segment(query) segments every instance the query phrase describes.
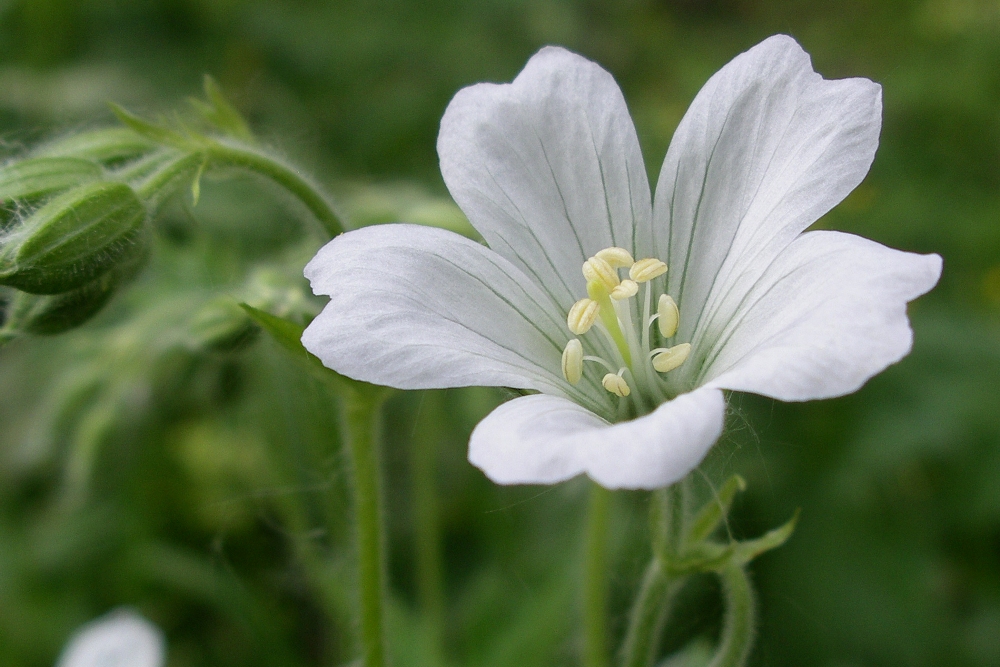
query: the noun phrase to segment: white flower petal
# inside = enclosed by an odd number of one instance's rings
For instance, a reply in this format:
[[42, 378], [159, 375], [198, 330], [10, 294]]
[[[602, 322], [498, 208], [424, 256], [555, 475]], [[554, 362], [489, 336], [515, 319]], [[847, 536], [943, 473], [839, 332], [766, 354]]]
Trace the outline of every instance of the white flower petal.
[[658, 255], [669, 264], [668, 291], [680, 305], [681, 321], [678, 340], [693, 342], [714, 319], [725, 321], [733, 314], [718, 305], [746, 284], [753, 284], [775, 256], [802, 231], [844, 198], [866, 175], [877, 147], [881, 118], [881, 87], [866, 79], [825, 80], [813, 71], [808, 54], [790, 37], [779, 35], [768, 39], [733, 60], [708, 81], [693, 102], [674, 135], [657, 184], [653, 215]]
[[721, 434], [725, 408], [722, 392], [716, 389], [700, 388], [659, 406], [653, 413], [631, 421], [611, 425], [575, 403], [555, 396], [535, 395], [515, 399], [500, 406], [478, 424], [470, 439], [469, 460], [495, 482], [503, 484], [548, 484], [565, 480], [584, 472], [606, 488], [661, 488], [681, 479], [700, 462], [708, 450]]
[[137, 614], [127, 610], [119, 609], [85, 625], [79, 629], [63, 650], [56, 667], [161, 667], [164, 662], [164, 639], [159, 629]]
[[608, 246], [619, 246], [645, 257], [652, 248], [650, 189], [638, 141], [623, 96], [611, 75], [594, 63], [558, 47], [545, 47], [532, 57], [512, 84], [478, 84], [461, 90], [449, 104], [441, 123], [438, 145], [442, 175], [453, 197], [491, 247], [533, 277], [565, 309], [586, 293], [580, 265], [590, 256]]
[[920, 255], [894, 250], [854, 235], [825, 231], [804, 233], [779, 256], [744, 299], [713, 350], [699, 350], [698, 355], [708, 355], [703, 378], [711, 386], [757, 393], [787, 401], [834, 397], [855, 391], [869, 378], [908, 354], [913, 341], [906, 310], [907, 302], [929, 291], [939, 279], [942, 262], [938, 255]]
[[330, 302], [305, 331], [302, 340], [305, 347], [335, 371], [356, 379], [403, 389], [441, 388], [459, 386], [505, 386], [536, 389], [602, 405], [609, 401], [594, 388], [582, 384], [574, 389], [562, 377], [560, 356], [570, 336], [564, 320], [548, 296], [508, 261], [485, 247], [449, 231], [414, 225], [379, 225], [345, 233], [324, 246], [304, 270], [316, 294], [330, 295]]

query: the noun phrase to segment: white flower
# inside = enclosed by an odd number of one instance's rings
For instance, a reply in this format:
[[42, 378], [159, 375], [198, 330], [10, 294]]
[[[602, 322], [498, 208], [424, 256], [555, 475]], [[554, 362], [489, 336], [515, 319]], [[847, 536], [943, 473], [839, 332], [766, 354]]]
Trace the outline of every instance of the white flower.
[[141, 616], [126, 609], [118, 609], [81, 627], [66, 645], [56, 667], [161, 667], [164, 663], [164, 640], [161, 631]]
[[511, 84], [478, 84], [459, 91], [442, 119], [438, 148], [444, 181], [489, 248], [446, 231], [411, 225], [376, 226], [346, 233], [323, 248], [305, 269], [315, 292], [332, 300], [305, 332], [302, 342], [330, 368], [356, 379], [406, 389], [491, 385], [539, 391], [502, 404], [476, 427], [468, 458], [498, 483], [553, 483], [584, 473], [606, 487], [655, 488], [677, 481], [697, 465], [722, 432], [726, 388], [797, 402], [846, 394], [909, 352], [912, 340], [905, 304], [933, 287], [941, 271], [941, 257], [900, 252], [850, 234], [804, 230], [859, 185], [874, 158], [881, 122], [881, 87], [867, 79], [825, 80], [813, 71], [809, 57], [792, 38], [776, 35], [736, 58], [709, 80], [677, 127], [652, 198], [637, 137], [622, 95], [611, 75], [590, 61], [560, 48], [546, 47], [536, 54]]

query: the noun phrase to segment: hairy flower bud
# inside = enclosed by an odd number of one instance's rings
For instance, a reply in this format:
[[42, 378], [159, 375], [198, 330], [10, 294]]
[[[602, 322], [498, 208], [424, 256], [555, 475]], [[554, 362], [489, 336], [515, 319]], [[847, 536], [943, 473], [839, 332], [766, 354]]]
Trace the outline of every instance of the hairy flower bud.
[[15, 200], [32, 200], [99, 179], [102, 174], [101, 168], [91, 161], [73, 158], [55, 157], [42, 157], [19, 161], [0, 168], [0, 204]]
[[132, 254], [146, 217], [146, 209], [131, 188], [121, 183], [100, 182], [78, 187], [55, 198], [38, 209], [4, 239], [0, 254], [0, 283], [34, 294], [58, 294], [82, 287], [108, 271]]

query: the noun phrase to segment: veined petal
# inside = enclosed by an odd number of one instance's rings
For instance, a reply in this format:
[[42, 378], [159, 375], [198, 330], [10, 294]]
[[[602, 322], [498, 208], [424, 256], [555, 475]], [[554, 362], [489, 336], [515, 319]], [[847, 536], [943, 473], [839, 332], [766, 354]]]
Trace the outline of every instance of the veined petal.
[[938, 281], [942, 265], [940, 256], [902, 252], [850, 234], [822, 231], [802, 234], [772, 264], [744, 298], [713, 349], [699, 351], [698, 363], [704, 363], [703, 379], [709, 386], [752, 392], [787, 401], [807, 400], [840, 396], [857, 390], [866, 380], [909, 353], [913, 341], [906, 311], [907, 302], [929, 291]]
[[673, 137], [658, 181], [654, 209], [657, 255], [669, 263], [668, 292], [679, 302], [681, 316], [679, 339], [696, 343], [713, 318], [725, 320], [732, 314], [720, 305], [760, 276], [774, 257], [802, 231], [838, 203], [864, 179], [877, 147], [881, 121], [881, 87], [866, 79], [825, 80], [812, 69], [810, 58], [792, 38], [780, 35], [768, 39], [733, 60], [710, 79], [696, 97]]
[[651, 249], [651, 209], [649, 185], [637, 137], [623, 97], [612, 76], [594, 63], [558, 47], [545, 47], [534, 56], [511, 84], [479, 84], [462, 89], [449, 104], [441, 123], [438, 145], [442, 174], [452, 196], [491, 247], [533, 277], [565, 310], [586, 291], [580, 268], [586, 259], [605, 247], [618, 246], [644, 257]]
[[535, 395], [517, 398], [500, 406], [478, 424], [470, 439], [469, 460], [495, 482], [503, 484], [548, 484], [565, 480], [584, 472], [606, 488], [661, 488], [681, 479], [700, 462], [708, 450], [721, 434], [725, 408], [722, 392], [716, 389], [701, 388], [663, 404], [648, 416], [612, 425], [577, 404], [557, 396]]
[[550, 298], [510, 262], [483, 246], [451, 232], [417, 225], [378, 225], [342, 234], [322, 248], [304, 269], [315, 293], [329, 295], [332, 300], [303, 333], [303, 345], [333, 370], [356, 379], [403, 389], [440, 388], [460, 386], [510, 386], [566, 395], [585, 402], [603, 404], [608, 400], [592, 388], [571, 386], [561, 377], [561, 353], [570, 336], [563, 317]]

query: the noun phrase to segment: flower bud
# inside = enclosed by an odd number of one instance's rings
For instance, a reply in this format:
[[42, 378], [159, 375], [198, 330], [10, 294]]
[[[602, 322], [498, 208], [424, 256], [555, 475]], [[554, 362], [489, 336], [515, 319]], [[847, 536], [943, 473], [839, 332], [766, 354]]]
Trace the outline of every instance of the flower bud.
[[0, 252], [0, 282], [26, 292], [38, 294], [57, 294], [81, 287], [107, 272], [133, 252], [146, 216], [146, 209], [131, 188], [121, 183], [100, 182], [78, 187], [55, 198], [38, 209], [4, 239], [5, 243]]
[[104, 162], [117, 163], [140, 155], [156, 148], [155, 144], [126, 127], [111, 127], [67, 135], [42, 146], [33, 153], [37, 157], [67, 157]]
[[22, 160], [0, 168], [0, 202], [5, 203], [12, 200], [28, 200], [35, 199], [99, 179], [103, 173], [97, 164], [86, 160], [71, 158], [42, 157]]
[[659, 331], [664, 338], [670, 338], [676, 334], [679, 322], [679, 312], [677, 304], [671, 296], [664, 294], [659, 297], [658, 304], [658, 314], [657, 323]]
[[54, 295], [41, 295], [18, 292], [11, 301], [3, 330], [16, 334], [52, 335], [65, 332], [83, 324], [101, 310], [121, 285], [129, 281], [141, 268], [148, 258], [147, 244], [143, 237], [133, 247], [133, 253], [110, 271], [79, 288]]

